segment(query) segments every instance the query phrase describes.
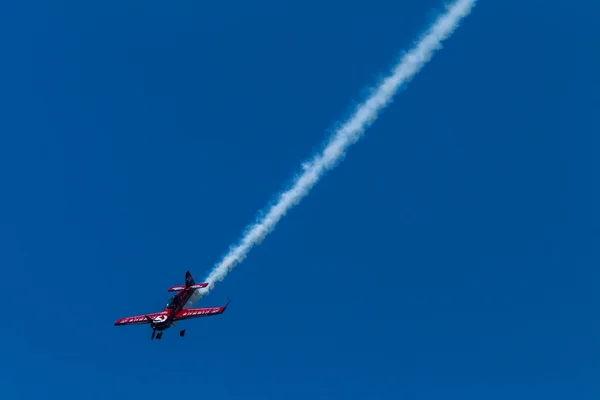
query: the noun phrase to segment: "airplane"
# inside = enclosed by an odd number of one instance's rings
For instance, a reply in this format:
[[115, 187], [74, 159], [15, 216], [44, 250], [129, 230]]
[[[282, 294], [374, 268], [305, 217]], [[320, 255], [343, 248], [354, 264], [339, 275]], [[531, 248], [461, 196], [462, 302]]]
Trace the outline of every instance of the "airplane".
[[[178, 291], [178, 293], [171, 297], [168, 301], [163, 311], [159, 312], [136, 316], [121, 318], [114, 323], [115, 326], [142, 324], [148, 323], [152, 329], [151, 341], [155, 338], [159, 341], [162, 337], [163, 331], [175, 325], [174, 322], [187, 319], [203, 317], [221, 314], [226, 310], [229, 302], [224, 306], [207, 308], [184, 308], [190, 298], [197, 289], [205, 288], [209, 283], [204, 283], [196, 284], [190, 272], [187, 271], [185, 277], [185, 286], [175, 286], [168, 289], [169, 292]], [[185, 334], [185, 328], [179, 332], [182, 338]]]

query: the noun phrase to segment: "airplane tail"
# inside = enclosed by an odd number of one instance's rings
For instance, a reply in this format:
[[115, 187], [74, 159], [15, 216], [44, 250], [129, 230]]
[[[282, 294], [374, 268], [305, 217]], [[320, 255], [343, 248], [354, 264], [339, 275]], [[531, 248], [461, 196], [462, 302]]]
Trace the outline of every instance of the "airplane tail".
[[189, 287], [195, 285], [195, 281], [192, 276], [190, 272], [191, 271], [187, 271], [185, 276], [186, 286], [187, 287]]
[[186, 273], [185, 286], [174, 286], [169, 288], [168, 291], [172, 292], [175, 291], [180, 291], [188, 289], [198, 289], [203, 288], [208, 286], [208, 283], [204, 283], [196, 284], [196, 283], [191, 274], [188, 270]]

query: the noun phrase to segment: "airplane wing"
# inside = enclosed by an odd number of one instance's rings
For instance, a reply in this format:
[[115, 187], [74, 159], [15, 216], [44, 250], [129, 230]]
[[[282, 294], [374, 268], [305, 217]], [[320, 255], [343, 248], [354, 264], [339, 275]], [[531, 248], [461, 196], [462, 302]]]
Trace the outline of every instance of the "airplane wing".
[[114, 325], [116, 326], [125, 325], [142, 324], [146, 324], [150, 322], [149, 317], [152, 321], [157, 323], [164, 322], [167, 318], [167, 312], [156, 312], [158, 313], [153, 313], [142, 315], [122, 318], [116, 321]]
[[219, 307], [199, 308], [193, 308], [185, 309], [181, 311], [175, 316], [174, 321], [178, 321], [187, 319], [204, 317], [221, 314], [225, 311], [228, 305]]

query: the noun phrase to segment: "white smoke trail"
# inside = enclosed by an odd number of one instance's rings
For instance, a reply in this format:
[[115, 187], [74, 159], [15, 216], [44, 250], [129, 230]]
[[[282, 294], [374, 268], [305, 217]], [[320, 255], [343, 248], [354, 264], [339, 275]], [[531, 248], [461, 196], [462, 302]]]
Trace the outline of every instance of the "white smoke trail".
[[392, 74], [383, 80], [370, 97], [359, 106], [354, 113], [334, 134], [322, 152], [314, 156], [311, 161], [303, 164], [303, 172], [296, 179], [291, 187], [280, 195], [276, 203], [271, 206], [267, 213], [254, 224], [250, 226], [238, 244], [230, 249], [227, 255], [219, 262], [204, 281], [210, 283], [209, 287], [201, 292], [196, 293], [192, 301], [193, 303], [214, 287], [214, 282], [223, 280], [229, 271], [244, 259], [253, 246], [260, 243], [286, 213], [299, 202], [329, 169], [333, 168], [343, 155], [345, 150], [362, 136], [366, 128], [377, 118], [378, 114], [392, 99], [400, 87], [415, 76], [441, 46], [441, 42], [450, 36], [457, 27], [462, 19], [468, 15], [475, 4], [476, 0], [457, 0], [437, 20], [410, 52], [408, 52], [394, 68]]

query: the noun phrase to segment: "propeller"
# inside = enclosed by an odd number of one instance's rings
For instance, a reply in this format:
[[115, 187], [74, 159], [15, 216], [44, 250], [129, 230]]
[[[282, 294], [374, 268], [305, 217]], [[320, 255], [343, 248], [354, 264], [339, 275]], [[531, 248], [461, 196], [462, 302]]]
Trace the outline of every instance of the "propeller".
[[147, 315], [145, 315], [146, 318], [149, 322], [150, 326], [153, 330], [151, 338], [152, 341], [155, 337], [156, 331], [156, 326], [153, 320]]

